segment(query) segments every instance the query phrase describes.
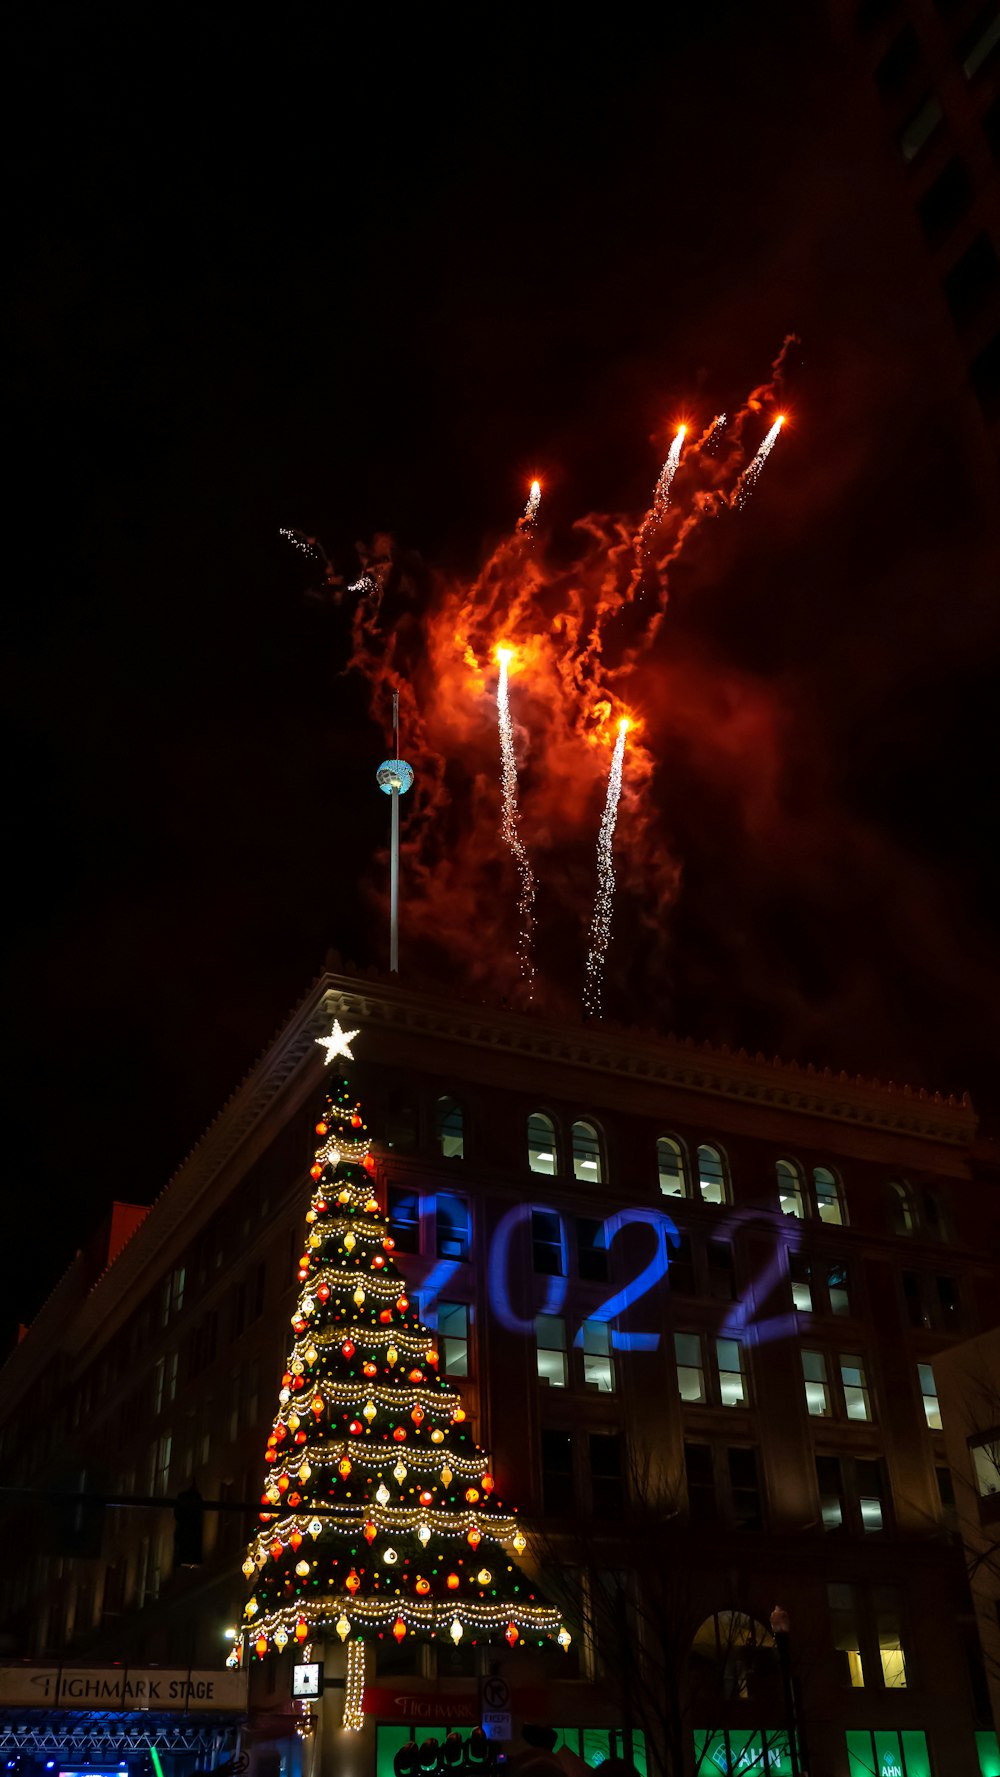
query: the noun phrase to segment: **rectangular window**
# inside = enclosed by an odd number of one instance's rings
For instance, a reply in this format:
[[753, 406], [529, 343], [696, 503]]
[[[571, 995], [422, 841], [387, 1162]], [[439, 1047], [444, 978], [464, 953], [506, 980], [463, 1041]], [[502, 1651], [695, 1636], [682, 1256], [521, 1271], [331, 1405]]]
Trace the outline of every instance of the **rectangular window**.
[[606, 1282], [609, 1275], [606, 1233], [603, 1222], [584, 1218], [576, 1218], [578, 1273], [583, 1281]]
[[574, 1502], [573, 1493], [572, 1444], [570, 1434], [542, 1429], [541, 1438], [542, 1480], [543, 1511], [548, 1515], [563, 1516], [572, 1511]]
[[762, 1519], [757, 1452], [751, 1448], [730, 1448], [727, 1453], [733, 1520], [736, 1527], [743, 1530], [759, 1530], [762, 1526]]
[[922, 1730], [904, 1730], [900, 1733], [891, 1729], [847, 1729], [846, 1736], [850, 1777], [901, 1777], [930, 1777], [931, 1769], [925, 1735]]
[[841, 1682], [854, 1688], [863, 1688], [866, 1682], [860, 1644], [858, 1598], [856, 1588], [848, 1584], [828, 1584], [828, 1604], [833, 1645], [839, 1656]]
[[869, 1394], [863, 1360], [859, 1355], [841, 1354], [839, 1361], [846, 1416], [850, 1419], [868, 1421], [872, 1418]]
[[879, 1532], [885, 1528], [883, 1467], [877, 1459], [859, 1459], [855, 1462], [855, 1471], [858, 1507], [863, 1532]]
[[917, 1368], [926, 1423], [930, 1429], [942, 1430], [942, 1422], [937, 1390], [932, 1365], [928, 1363], [918, 1363]]
[[468, 1320], [468, 1306], [463, 1303], [439, 1301], [437, 1308], [437, 1342], [441, 1368], [440, 1373], [453, 1377], [464, 1377], [469, 1375], [468, 1346], [469, 1341]]
[[562, 1234], [562, 1220], [558, 1213], [545, 1210], [532, 1210], [531, 1222], [533, 1257], [533, 1270], [537, 1275], [552, 1276], [565, 1276], [565, 1259]]
[[831, 1315], [838, 1316], [850, 1316], [851, 1310], [848, 1282], [848, 1273], [846, 1264], [838, 1262], [828, 1266], [826, 1276], [827, 1293]]
[[980, 1497], [984, 1498], [996, 1495], [1000, 1490], [1000, 1431], [978, 1437], [969, 1446], [972, 1459], [977, 1490]]
[[624, 1492], [622, 1470], [622, 1441], [619, 1434], [593, 1433], [588, 1438], [591, 1485], [591, 1503], [594, 1516], [609, 1524], [619, 1517], [624, 1505]]
[[716, 1515], [716, 1498], [713, 1468], [712, 1451], [708, 1445], [685, 1443], [684, 1448], [685, 1471], [690, 1515], [692, 1522], [702, 1524], [714, 1522]]
[[470, 1249], [470, 1217], [468, 1200], [462, 1197], [443, 1192], [438, 1194], [436, 1206], [436, 1230], [437, 1256], [465, 1262], [468, 1258]]
[[887, 1688], [898, 1689], [907, 1687], [906, 1661], [901, 1636], [901, 1616], [898, 1592], [892, 1587], [876, 1587], [874, 1595], [874, 1600], [883, 1685]]
[[800, 1252], [789, 1252], [789, 1274], [793, 1306], [798, 1312], [808, 1313], [813, 1311], [813, 1303], [810, 1261]]
[[412, 1190], [389, 1186], [387, 1197], [389, 1231], [399, 1252], [415, 1254], [420, 1251], [420, 1194]]
[[681, 1295], [692, 1296], [697, 1295], [692, 1247], [690, 1236], [682, 1233], [675, 1249], [669, 1249], [669, 1269], [668, 1274], [671, 1291]]
[[841, 1461], [838, 1457], [817, 1455], [815, 1459], [821, 1516], [824, 1531], [835, 1531], [843, 1528], [845, 1515], [845, 1496]]
[[610, 1341], [610, 1329], [608, 1323], [588, 1319], [582, 1326], [584, 1379], [586, 1385], [602, 1392], [614, 1392], [615, 1380]]
[[727, 1241], [709, 1240], [707, 1246], [708, 1282], [710, 1295], [718, 1300], [729, 1301], [735, 1300], [737, 1296], [736, 1279], [732, 1246]]
[[706, 1398], [702, 1345], [700, 1335], [689, 1333], [674, 1333], [675, 1356], [677, 1367], [678, 1387], [681, 1401], [688, 1404], [703, 1403]]
[[566, 1335], [566, 1323], [562, 1317], [539, 1315], [535, 1319], [537, 1371], [538, 1380], [552, 1387], [566, 1387], [568, 1378]]
[[803, 1370], [807, 1411], [811, 1416], [829, 1417], [831, 1413], [830, 1393], [825, 1355], [821, 1351], [811, 1350], [803, 1350], [801, 1354]]
[[744, 1356], [741, 1342], [730, 1338], [717, 1338], [716, 1349], [721, 1404], [728, 1406], [747, 1405], [747, 1389], [744, 1368]]
[[154, 1465], [153, 1487], [152, 1491], [156, 1494], [163, 1495], [168, 1492], [169, 1475], [171, 1458], [172, 1440], [171, 1434], [166, 1433], [157, 1441]]

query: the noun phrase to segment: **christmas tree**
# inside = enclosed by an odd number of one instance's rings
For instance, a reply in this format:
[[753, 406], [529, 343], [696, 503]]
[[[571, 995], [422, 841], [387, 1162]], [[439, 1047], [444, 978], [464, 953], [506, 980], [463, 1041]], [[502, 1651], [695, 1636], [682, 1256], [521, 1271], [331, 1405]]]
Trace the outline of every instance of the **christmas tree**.
[[[244, 1613], [256, 1656], [335, 1632], [348, 1647], [344, 1726], [361, 1728], [366, 1642], [384, 1636], [508, 1641], [509, 1645], [553, 1637], [568, 1648], [570, 1635], [505, 1549], [520, 1555], [527, 1545], [515, 1518], [502, 1512], [488, 1460], [471, 1437], [460, 1396], [439, 1376], [433, 1336], [409, 1301], [393, 1257], [394, 1243], [374, 1194], [370, 1137], [345, 1077], [334, 1082], [320, 1123], [299, 1279], [302, 1287], [292, 1323], [295, 1339], [282, 1380], [278, 1411], [267, 1444], [261, 1532], [249, 1548], [243, 1571], [254, 1587]], [[326, 1039], [327, 1062], [352, 1055], [353, 1032], [344, 1033], [338, 1019]]]

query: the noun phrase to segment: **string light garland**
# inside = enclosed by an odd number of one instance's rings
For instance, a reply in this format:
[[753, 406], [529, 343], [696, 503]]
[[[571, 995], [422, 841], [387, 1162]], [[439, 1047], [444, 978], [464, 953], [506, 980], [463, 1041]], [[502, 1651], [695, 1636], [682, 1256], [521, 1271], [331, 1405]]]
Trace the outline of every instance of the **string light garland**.
[[[546, 1603], [515, 1559], [528, 1546], [517, 1519], [497, 1501], [489, 1457], [474, 1442], [461, 1393], [438, 1374], [439, 1354], [394, 1263], [394, 1242], [373, 1194], [371, 1140], [345, 1078], [334, 1080], [316, 1130], [320, 1143], [315, 1152], [291, 1346], [267, 1443], [259, 1530], [248, 1548], [242, 1569], [252, 1591], [243, 1613], [256, 1657], [334, 1634], [348, 1647], [344, 1726], [357, 1730], [364, 1724], [365, 1638], [419, 1636], [518, 1641], [570, 1640], [557, 1611]], [[358, 1031], [344, 1031], [337, 1019], [325, 1045], [328, 1062], [349, 1051]]]

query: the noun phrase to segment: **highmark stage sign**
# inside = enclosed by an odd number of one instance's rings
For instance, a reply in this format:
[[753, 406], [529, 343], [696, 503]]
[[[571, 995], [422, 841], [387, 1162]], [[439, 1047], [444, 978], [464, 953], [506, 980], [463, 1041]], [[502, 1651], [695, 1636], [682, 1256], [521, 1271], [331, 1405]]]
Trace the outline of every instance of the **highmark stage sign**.
[[245, 1671], [112, 1667], [112, 1668], [0, 1666], [0, 1706], [129, 1711], [245, 1711], [247, 1703], [247, 1675]]

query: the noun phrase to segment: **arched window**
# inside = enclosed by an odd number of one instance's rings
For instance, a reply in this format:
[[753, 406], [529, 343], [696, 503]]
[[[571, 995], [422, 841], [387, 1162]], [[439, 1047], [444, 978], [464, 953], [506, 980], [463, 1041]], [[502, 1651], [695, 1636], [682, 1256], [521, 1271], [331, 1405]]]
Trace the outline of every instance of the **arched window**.
[[436, 1139], [442, 1156], [446, 1158], [464, 1158], [464, 1117], [461, 1105], [451, 1097], [443, 1096], [438, 1099], [435, 1108], [435, 1129]]
[[772, 1687], [775, 1676], [773, 1636], [763, 1623], [742, 1611], [723, 1610], [706, 1619], [696, 1633], [692, 1643], [692, 1677], [696, 1692], [703, 1698], [710, 1692], [725, 1700], [751, 1700]]
[[842, 1190], [839, 1180], [831, 1169], [824, 1167], [813, 1167], [813, 1179], [817, 1211], [820, 1220], [829, 1224], [844, 1225], [847, 1219]]
[[925, 1231], [931, 1238], [943, 1241], [948, 1239], [947, 1221], [940, 1199], [936, 1193], [926, 1189], [923, 1193], [923, 1211]]
[[787, 1215], [804, 1218], [805, 1208], [801, 1169], [795, 1161], [779, 1160], [776, 1164], [776, 1171], [780, 1209]]
[[679, 1197], [687, 1196], [687, 1182], [684, 1155], [680, 1143], [673, 1138], [664, 1136], [657, 1140], [657, 1162], [659, 1183], [661, 1194]]
[[890, 1227], [892, 1232], [901, 1235], [909, 1235], [914, 1232], [915, 1224], [912, 1201], [908, 1187], [900, 1181], [892, 1181], [888, 1186], [888, 1202]]
[[599, 1133], [595, 1126], [585, 1121], [576, 1121], [572, 1126], [571, 1136], [573, 1172], [575, 1178], [590, 1183], [603, 1183], [603, 1174]]
[[527, 1136], [529, 1168], [532, 1172], [551, 1176], [557, 1172], [557, 1155], [555, 1127], [551, 1118], [543, 1112], [530, 1114], [527, 1124]]
[[697, 1148], [697, 1173], [699, 1194], [704, 1202], [721, 1204], [727, 1201], [725, 1168], [723, 1158], [719, 1150], [711, 1146], [702, 1145]]

